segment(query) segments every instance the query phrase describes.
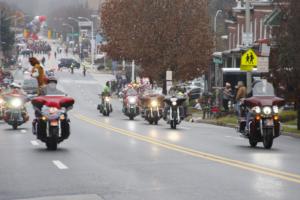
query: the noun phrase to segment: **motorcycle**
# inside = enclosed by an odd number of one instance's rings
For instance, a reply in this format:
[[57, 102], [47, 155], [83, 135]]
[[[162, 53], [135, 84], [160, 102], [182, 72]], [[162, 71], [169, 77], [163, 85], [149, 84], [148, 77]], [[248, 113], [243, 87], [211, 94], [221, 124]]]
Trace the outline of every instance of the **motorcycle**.
[[279, 115], [279, 107], [284, 106], [284, 100], [275, 96], [273, 85], [265, 81], [261, 81], [263, 82], [256, 83], [253, 88], [253, 96], [245, 99], [241, 107], [242, 111], [242, 115], [239, 119], [238, 132], [244, 137], [248, 139], [251, 147], [256, 147], [258, 142], [262, 142], [265, 149], [269, 149], [272, 147], [274, 139], [280, 136], [281, 132], [281, 125]]
[[14, 130], [15, 130], [20, 126], [25, 123], [29, 120], [29, 117], [25, 107], [26, 99], [21, 95], [10, 95], [6, 97], [5, 101], [6, 103], [4, 111], [4, 120], [7, 124], [11, 125]]
[[182, 98], [174, 97], [174, 96], [170, 98], [167, 98], [164, 100], [167, 106], [165, 108], [165, 119], [172, 129], [176, 129], [176, 126], [181, 123], [182, 120], [184, 115], [184, 110], [183, 106], [182, 106], [186, 99], [187, 98]]
[[163, 114], [163, 109], [160, 102], [161, 98], [157, 97], [159, 96], [156, 96], [152, 97], [147, 97], [143, 99], [144, 101], [144, 107], [142, 110], [142, 116], [145, 120], [149, 122], [149, 124], [153, 124], [157, 125], [159, 120], [162, 118]]
[[99, 96], [104, 99], [102, 99], [102, 103], [98, 105], [97, 109], [104, 115], [102, 116], [109, 116], [112, 111], [112, 106], [110, 102], [111, 102], [111, 100], [110, 96], [106, 96], [102, 97], [102, 95], [99, 95]]
[[125, 99], [125, 101], [123, 107], [123, 113], [127, 116], [128, 116], [130, 120], [134, 120], [135, 117], [139, 115], [138, 98], [137, 96], [127, 96]]
[[0, 98], [0, 120], [3, 120], [5, 112], [5, 101], [1, 96]]
[[67, 112], [72, 109], [74, 103], [74, 99], [68, 97], [62, 96], [45, 96], [41, 97], [37, 97], [32, 100], [32, 103], [36, 113], [36, 118], [33, 122], [33, 134], [40, 140], [46, 144], [47, 149], [52, 150], [56, 150], [59, 143], [69, 138], [70, 134], [70, 121], [68, 117]]

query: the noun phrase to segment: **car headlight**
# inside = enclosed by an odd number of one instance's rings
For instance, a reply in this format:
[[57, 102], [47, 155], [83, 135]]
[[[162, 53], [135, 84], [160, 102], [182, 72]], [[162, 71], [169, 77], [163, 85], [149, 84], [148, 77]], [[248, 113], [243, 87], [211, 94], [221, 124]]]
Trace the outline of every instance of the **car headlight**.
[[129, 101], [130, 104], [135, 104], [136, 102], [136, 98], [134, 97], [129, 97], [128, 101]]
[[158, 106], [158, 102], [154, 100], [155, 101], [151, 101], [151, 106], [153, 107], [157, 107]]
[[263, 113], [266, 115], [270, 115], [272, 112], [272, 111], [271, 107], [264, 107], [263, 109]]
[[177, 104], [176, 100], [175, 102], [174, 100], [172, 103], [173, 106], [176, 106]]
[[110, 98], [109, 97], [105, 97], [105, 101], [108, 102], [110, 102]]
[[252, 109], [256, 112], [254, 113], [260, 114], [261, 112], [261, 108], [258, 106], [256, 106]]
[[22, 106], [22, 100], [20, 99], [14, 99], [11, 101], [11, 105], [16, 108], [18, 108]]
[[277, 106], [273, 106], [273, 112], [276, 114], [280, 113], [279, 112], [279, 107]]

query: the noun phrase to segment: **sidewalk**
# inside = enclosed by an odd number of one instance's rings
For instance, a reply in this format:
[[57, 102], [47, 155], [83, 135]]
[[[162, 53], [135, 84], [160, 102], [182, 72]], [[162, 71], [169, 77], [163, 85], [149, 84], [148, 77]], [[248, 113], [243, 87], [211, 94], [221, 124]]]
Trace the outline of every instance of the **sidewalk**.
[[[210, 124], [212, 125], [221, 126], [233, 128], [237, 128], [237, 120], [235, 116], [227, 116], [218, 118], [208, 119], [202, 119], [202, 113], [199, 111], [192, 110], [191, 116], [188, 117], [187, 120], [188, 121], [192, 123], [201, 123]], [[297, 126], [291, 125], [286, 125], [282, 124], [283, 126], [283, 130], [282, 135], [292, 136], [293, 137], [300, 138], [300, 131], [296, 130], [297, 128]]]

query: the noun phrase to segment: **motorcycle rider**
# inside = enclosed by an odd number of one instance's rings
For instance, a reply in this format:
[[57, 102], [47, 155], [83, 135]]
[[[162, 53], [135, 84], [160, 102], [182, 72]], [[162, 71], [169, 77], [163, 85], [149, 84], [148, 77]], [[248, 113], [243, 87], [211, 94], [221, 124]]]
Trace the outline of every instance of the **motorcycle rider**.
[[103, 88], [101, 95], [102, 103], [101, 101], [102, 105], [104, 102], [104, 97], [109, 96], [111, 96], [111, 93], [110, 84], [108, 80]]
[[[46, 86], [42, 88], [41, 92], [41, 96], [52, 95], [64, 95], [66, 94], [57, 89], [57, 79], [54, 77], [49, 77], [46, 83], [48, 84]], [[34, 107], [35, 113], [35, 117], [37, 118], [41, 116], [41, 108]], [[33, 125], [34, 128], [36, 123], [37, 123], [37, 119], [34, 119], [32, 123]]]
[[[252, 112], [248, 111], [246, 111], [246, 128], [245, 132], [247, 133], [249, 130], [249, 123], [252, 117]], [[251, 98], [253, 95], [253, 89], [256, 84], [262, 81], [263, 80], [255, 80], [252, 84], [251, 91], [247, 94], [247, 98]]]
[[236, 110], [238, 114], [238, 117], [241, 117], [241, 104], [242, 98], [243, 100], [246, 96], [247, 91], [245, 85], [244, 87], [244, 83], [241, 81], [239, 81], [237, 87], [236, 85], [237, 89], [236, 100]]
[[[12, 98], [16, 97], [20, 97], [23, 101], [24, 102], [26, 102], [26, 94], [22, 89], [20, 85], [16, 83], [12, 83], [10, 86], [10, 91], [2, 95], [4, 96], [5, 102], [9, 102]], [[29, 120], [29, 116], [27, 110], [25, 106], [23, 106], [22, 109], [22, 115], [23, 119], [25, 122]]]
[[42, 89], [41, 94], [42, 96], [49, 95], [64, 95], [66, 94], [61, 91], [57, 89], [57, 82], [58, 82], [56, 78], [53, 76], [51, 77], [49, 77], [47, 81], [47, 85]]

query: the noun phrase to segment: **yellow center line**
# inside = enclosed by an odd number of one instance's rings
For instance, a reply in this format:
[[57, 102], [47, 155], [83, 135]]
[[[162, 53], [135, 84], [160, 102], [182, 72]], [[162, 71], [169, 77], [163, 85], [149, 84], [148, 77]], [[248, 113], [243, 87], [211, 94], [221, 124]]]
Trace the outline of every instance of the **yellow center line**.
[[224, 157], [208, 153], [203, 152], [185, 147], [177, 145], [164, 141], [156, 139], [126, 130], [111, 126], [111, 125], [100, 122], [93, 119], [80, 114], [73, 114], [76, 118], [98, 127], [113, 131], [120, 134], [142, 141], [153, 144], [171, 150], [179, 152], [196, 157], [216, 162], [235, 167], [243, 169], [250, 171], [259, 173], [284, 180], [294, 182], [300, 184], [300, 175], [282, 171], [269, 168], [237, 160], [231, 159]]

